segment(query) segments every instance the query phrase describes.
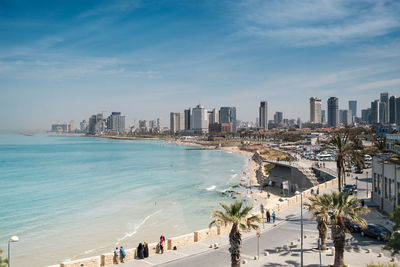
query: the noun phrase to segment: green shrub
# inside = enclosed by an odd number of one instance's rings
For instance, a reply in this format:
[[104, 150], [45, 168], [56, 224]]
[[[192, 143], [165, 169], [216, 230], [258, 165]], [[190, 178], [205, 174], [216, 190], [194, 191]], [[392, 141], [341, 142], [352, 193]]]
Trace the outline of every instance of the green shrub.
[[398, 267], [400, 266], [395, 263], [379, 263], [377, 264], [373, 263], [369, 263], [371, 264], [367, 264], [367, 267]]

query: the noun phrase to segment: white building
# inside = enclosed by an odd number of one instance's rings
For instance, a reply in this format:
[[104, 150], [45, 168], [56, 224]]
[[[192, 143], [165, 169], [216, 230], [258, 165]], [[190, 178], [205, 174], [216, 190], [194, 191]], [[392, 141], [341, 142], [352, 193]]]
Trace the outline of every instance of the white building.
[[372, 163], [372, 177], [373, 179], [371, 199], [380, 206], [380, 209], [388, 213], [394, 210], [395, 206], [400, 205], [400, 162], [399, 158], [390, 157], [390, 155], [386, 154], [381, 154], [383, 155], [374, 156]]
[[185, 123], [184, 114], [183, 112], [177, 113], [171, 112], [170, 115], [170, 131], [173, 133], [175, 133], [186, 130], [185, 129]]
[[192, 109], [192, 114], [190, 122], [191, 124], [191, 130], [195, 132], [208, 133], [209, 122], [208, 117], [208, 113], [206, 109], [201, 105], [197, 105], [196, 107]]
[[268, 113], [267, 108], [268, 110], [268, 105], [267, 101], [262, 101], [260, 102], [259, 113], [259, 127], [264, 130], [268, 130]]
[[321, 99], [316, 97], [311, 97], [310, 100], [310, 122], [313, 123], [322, 123], [321, 104]]

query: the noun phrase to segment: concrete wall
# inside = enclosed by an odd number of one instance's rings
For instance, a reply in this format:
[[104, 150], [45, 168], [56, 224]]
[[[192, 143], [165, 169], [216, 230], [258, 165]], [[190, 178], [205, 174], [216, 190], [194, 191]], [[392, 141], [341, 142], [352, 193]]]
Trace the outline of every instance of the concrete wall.
[[217, 227], [211, 227], [213, 228], [209, 228], [201, 230], [194, 232], [194, 242], [198, 242], [209, 239], [210, 238], [214, 237], [218, 235], [218, 231]]
[[100, 258], [99, 256], [95, 256], [95, 257], [86, 258], [68, 262], [61, 263], [60, 266], [61, 267], [100, 267]]
[[183, 235], [176, 237], [171, 238], [167, 240], [168, 246], [168, 250], [172, 250], [175, 245], [178, 248], [188, 245], [192, 244], [195, 242], [194, 239], [194, 233], [190, 233], [190, 234]]

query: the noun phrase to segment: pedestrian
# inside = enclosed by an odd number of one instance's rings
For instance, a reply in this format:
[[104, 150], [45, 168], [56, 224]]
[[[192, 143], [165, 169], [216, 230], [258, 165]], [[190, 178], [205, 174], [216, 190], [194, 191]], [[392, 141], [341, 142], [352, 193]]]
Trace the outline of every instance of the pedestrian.
[[126, 253], [123, 247], [121, 245], [120, 249], [121, 259], [121, 263], [124, 263], [125, 262], [126, 254]]
[[311, 189], [311, 194], [314, 195], [314, 189]]
[[267, 221], [269, 223], [271, 219], [271, 215], [269, 210], [268, 208], [266, 213]]
[[160, 250], [163, 255], [164, 250], [165, 240], [165, 238], [162, 234], [160, 237], [160, 241], [159, 246], [160, 244]]
[[317, 187], [317, 195], [319, 195], [319, 187]]
[[119, 250], [117, 246], [116, 249], [114, 251], [114, 263], [117, 264], [119, 263], [119, 257], [118, 259], [119, 254]]
[[137, 250], [137, 257], [140, 259], [144, 259], [144, 251], [143, 244], [141, 243], [139, 243]]
[[144, 257], [144, 258], [148, 258], [149, 256], [148, 244], [145, 242], [143, 243]]
[[276, 215], [275, 211], [273, 209], [272, 215], [273, 223], [275, 223]]
[[270, 198], [270, 193], [268, 191], [267, 196], [269, 200]]

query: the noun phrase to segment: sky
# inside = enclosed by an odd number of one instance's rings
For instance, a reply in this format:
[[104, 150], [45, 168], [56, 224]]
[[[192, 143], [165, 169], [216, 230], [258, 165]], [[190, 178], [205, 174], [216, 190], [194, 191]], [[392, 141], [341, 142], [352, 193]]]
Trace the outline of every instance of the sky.
[[93, 114], [104, 112], [106, 116], [112, 111], [121, 111], [127, 118], [127, 126], [140, 119], [152, 120], [160, 117], [164, 126], [169, 126], [169, 112], [181, 112], [200, 103], [209, 109], [235, 105], [238, 119], [255, 122], [260, 101], [269, 101], [268, 116], [272, 120], [274, 111], [282, 111], [285, 118], [300, 118], [305, 121], [309, 120], [309, 97], [320, 97], [325, 110], [328, 97], [334, 96], [339, 98], [340, 109], [348, 109], [348, 100], [358, 100], [358, 114], [383, 92], [400, 97], [400, 1], [304, 0], [242, 0], [202, 0], [156, 1], [148, 0], [92, 1], [0, 0], [0, 121], [0, 131], [27, 129], [49, 129], [52, 123], [84, 120]]

